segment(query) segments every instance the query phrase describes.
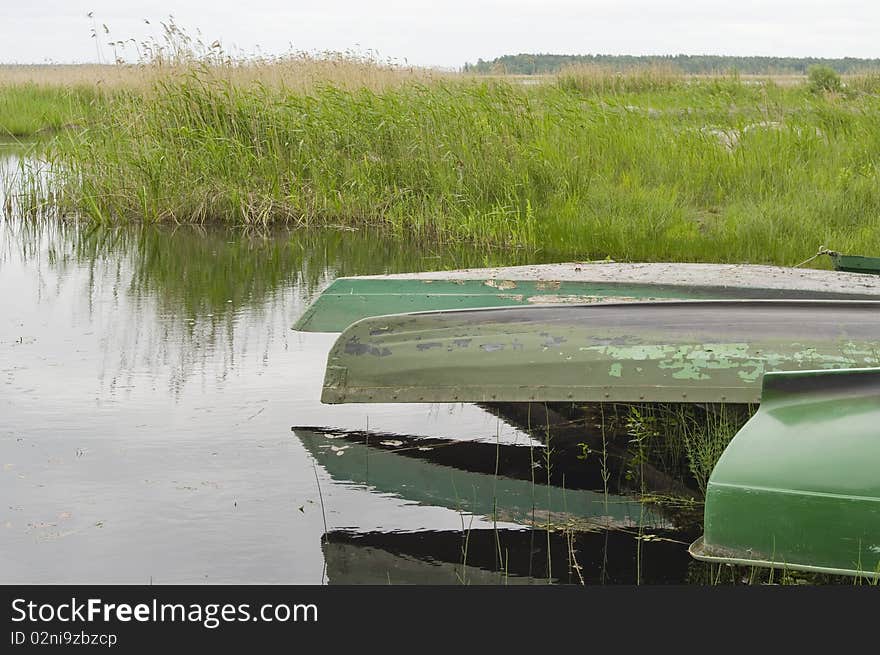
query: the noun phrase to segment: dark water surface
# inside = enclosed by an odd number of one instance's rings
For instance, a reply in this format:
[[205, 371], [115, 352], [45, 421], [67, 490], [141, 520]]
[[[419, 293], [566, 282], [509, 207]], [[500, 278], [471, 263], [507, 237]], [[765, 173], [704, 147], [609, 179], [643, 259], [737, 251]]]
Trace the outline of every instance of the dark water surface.
[[[605, 492], [594, 476], [578, 482], [577, 459], [572, 457], [568, 488], [537, 483], [544, 458], [542, 446], [500, 413], [471, 405], [321, 405], [319, 398], [325, 360], [336, 335], [296, 333], [290, 327], [314, 295], [336, 276], [534, 262], [534, 254], [422, 246], [351, 232], [261, 234], [179, 227], [109, 229], [62, 221], [26, 221], [7, 208], [0, 234], [0, 583], [402, 583], [681, 582], [698, 575], [675, 520], [628, 497]], [[539, 527], [548, 520], [570, 527], [550, 532]]]

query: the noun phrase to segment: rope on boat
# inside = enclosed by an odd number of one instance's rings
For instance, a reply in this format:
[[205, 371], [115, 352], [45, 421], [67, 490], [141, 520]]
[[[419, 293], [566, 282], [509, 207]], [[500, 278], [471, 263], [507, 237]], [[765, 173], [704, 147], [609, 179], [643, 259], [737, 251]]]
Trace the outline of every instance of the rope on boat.
[[804, 261], [794, 266], [793, 268], [797, 268], [809, 263], [819, 257], [823, 255], [827, 255], [831, 256], [839, 254], [835, 251], [828, 249], [823, 246], [821, 246], [816, 254]]

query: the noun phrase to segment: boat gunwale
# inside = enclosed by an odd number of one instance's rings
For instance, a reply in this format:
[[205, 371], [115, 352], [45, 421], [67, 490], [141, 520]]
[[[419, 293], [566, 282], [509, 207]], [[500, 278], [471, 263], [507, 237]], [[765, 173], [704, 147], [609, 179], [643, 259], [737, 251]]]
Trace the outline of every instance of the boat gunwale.
[[[880, 279], [874, 274], [827, 269], [790, 267], [774, 265], [738, 263], [666, 262], [601, 262], [597, 263], [560, 262], [502, 267], [471, 268], [337, 277], [327, 287], [338, 281], [385, 281], [392, 282], [411, 281], [427, 283], [447, 281], [452, 282], [483, 282], [496, 281], [638, 285], [695, 288], [817, 292], [823, 289], [809, 287], [810, 283], [823, 285], [833, 282], [855, 282], [860, 286], [871, 290], [866, 295], [880, 295]], [[859, 292], [846, 289], [846, 284], [841, 284], [834, 292], [849, 295]]]
[[460, 308], [592, 304], [611, 304], [615, 302], [752, 299], [880, 300], [880, 275], [750, 264], [716, 264], [660, 262], [646, 263], [563, 263], [338, 277], [328, 282], [314, 295], [292, 327], [297, 332], [340, 332], [361, 318], [417, 311], [449, 311]]
[[642, 300], [629, 302], [619, 301], [599, 303], [542, 303], [496, 307], [458, 308], [404, 312], [364, 317], [350, 324], [346, 330], [364, 321], [375, 320], [387, 317], [396, 317], [412, 315], [453, 314], [464, 313], [513, 312], [537, 309], [555, 309], [561, 311], [583, 308], [600, 308], [604, 311], [609, 308], [620, 307], [632, 308], [634, 306], [654, 306], [666, 308], [678, 306], [698, 305], [727, 305], [744, 306], [748, 304], [763, 305], [785, 304], [790, 307], [802, 304], [808, 306], [828, 305], [841, 307], [846, 306], [852, 308], [880, 308], [880, 296], [875, 300], [864, 298], [753, 298], [693, 299], [662, 299]]
[[715, 555], [707, 554], [706, 550], [712, 547], [705, 545], [704, 536], [700, 535], [688, 548], [688, 553], [696, 560], [712, 563], [746, 566], [754, 566], [785, 570], [794, 570], [825, 574], [867, 578], [874, 580], [880, 580], [880, 570], [876, 571], [830, 567], [755, 558]]

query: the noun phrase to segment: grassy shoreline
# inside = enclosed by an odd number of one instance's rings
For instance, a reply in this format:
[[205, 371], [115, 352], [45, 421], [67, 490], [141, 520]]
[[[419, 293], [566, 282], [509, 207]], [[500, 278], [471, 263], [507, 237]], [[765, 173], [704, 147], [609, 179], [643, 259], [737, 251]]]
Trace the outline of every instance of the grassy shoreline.
[[56, 84], [0, 84], [0, 127], [14, 114], [23, 134], [40, 122], [76, 128], [58, 131], [50, 145], [56, 183], [52, 191], [60, 209], [108, 222], [133, 220], [386, 229], [416, 244], [465, 241], [496, 247], [524, 247], [562, 258], [799, 263], [822, 245], [865, 255], [880, 252], [880, 102], [873, 77], [849, 79], [845, 93], [812, 94], [806, 85], [785, 85], [728, 77], [693, 79], [649, 69], [622, 75], [576, 68], [542, 84], [384, 69], [360, 61], [307, 68], [180, 66], [145, 70], [142, 77], [89, 92]]
[[0, 140], [24, 140], [49, 137], [62, 130], [77, 128], [90, 119], [92, 110], [99, 101], [101, 93], [98, 89], [87, 85], [63, 86], [47, 86], [30, 83], [11, 85], [0, 85]]

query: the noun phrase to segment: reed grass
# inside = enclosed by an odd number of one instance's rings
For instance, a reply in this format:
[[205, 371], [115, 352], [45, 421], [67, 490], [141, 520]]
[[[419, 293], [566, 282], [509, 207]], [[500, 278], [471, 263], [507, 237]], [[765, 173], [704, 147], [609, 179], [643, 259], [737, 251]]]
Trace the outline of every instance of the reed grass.
[[636, 68], [625, 71], [617, 71], [595, 64], [575, 64], [563, 68], [556, 76], [556, 82], [561, 88], [594, 94], [610, 94], [633, 93], [651, 91], [669, 91], [683, 86], [687, 78], [685, 74], [670, 67], [655, 66]]
[[50, 135], [61, 129], [80, 127], [90, 114], [93, 107], [100, 96], [100, 91], [94, 87], [86, 85], [60, 86], [47, 86], [29, 82], [19, 85], [7, 86], [0, 84], [0, 140], [27, 138]]
[[702, 494], [706, 493], [709, 477], [717, 462], [732, 439], [756, 410], [754, 406], [729, 404], [705, 405], [666, 403], [634, 404], [625, 406], [623, 422], [630, 440], [631, 461], [630, 468], [633, 474], [638, 474], [638, 468], [645, 461], [650, 461], [670, 475], [688, 484], [693, 483]]
[[786, 264], [801, 262], [821, 246], [857, 253], [880, 253], [880, 183], [876, 154], [880, 145], [880, 104], [871, 75], [863, 75], [836, 94], [811, 94], [805, 84], [791, 86], [729, 76], [696, 80], [656, 69], [615, 74], [602, 70], [567, 70], [550, 83], [535, 85], [395, 68], [341, 57], [336, 60], [305, 59], [243, 64], [171, 64], [140, 67], [143, 84], [122, 84], [92, 100], [84, 129], [62, 131], [53, 143], [56, 199], [63, 211], [85, 214], [100, 221], [186, 222], [382, 229], [417, 244], [460, 242], [541, 251], [543, 258], [748, 262]]

